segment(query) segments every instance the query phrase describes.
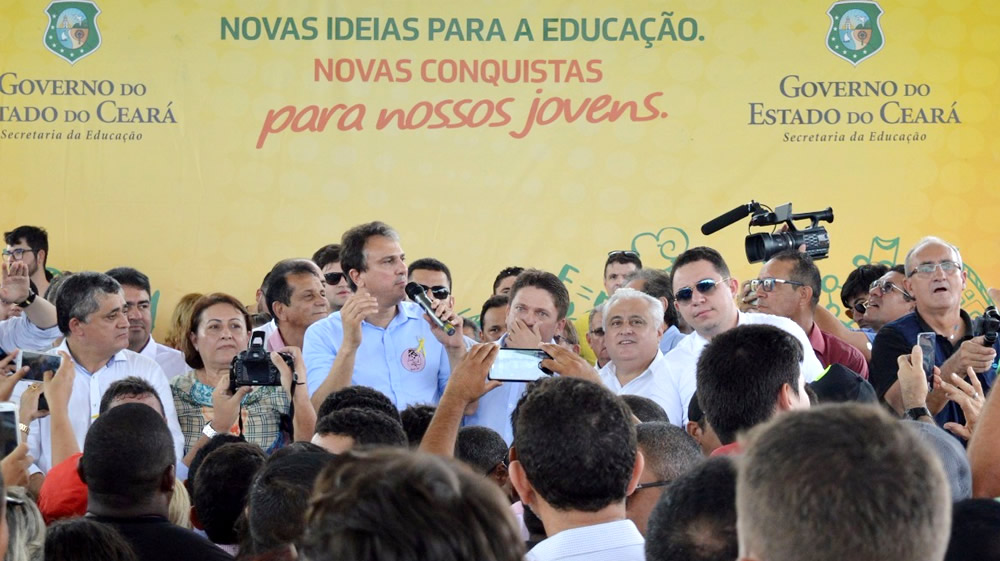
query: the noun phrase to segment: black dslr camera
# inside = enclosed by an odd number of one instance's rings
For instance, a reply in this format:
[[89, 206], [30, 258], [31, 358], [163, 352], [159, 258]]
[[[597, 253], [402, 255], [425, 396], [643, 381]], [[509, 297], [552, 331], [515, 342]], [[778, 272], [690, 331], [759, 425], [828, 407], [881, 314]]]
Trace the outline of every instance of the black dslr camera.
[[[234, 391], [241, 386], [281, 386], [280, 372], [272, 362], [269, 354], [264, 348], [264, 331], [254, 331], [252, 334], [250, 347], [233, 358], [230, 370], [230, 390]], [[294, 373], [294, 359], [290, 353], [278, 352], [288, 366]]]
[[998, 331], [1000, 331], [1000, 314], [994, 306], [989, 306], [980, 317], [975, 320], [974, 325], [974, 336], [984, 336], [984, 345], [988, 347], [992, 347], [996, 344], [998, 336]]

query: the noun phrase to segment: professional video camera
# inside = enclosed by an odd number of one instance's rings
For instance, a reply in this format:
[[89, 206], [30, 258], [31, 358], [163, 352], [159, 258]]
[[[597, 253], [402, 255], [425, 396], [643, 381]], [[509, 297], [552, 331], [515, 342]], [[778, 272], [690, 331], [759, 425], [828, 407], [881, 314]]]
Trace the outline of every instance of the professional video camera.
[[975, 336], [984, 336], [984, 346], [991, 347], [995, 345], [1000, 331], [1000, 314], [995, 306], [990, 306], [985, 309], [983, 314], [975, 320], [973, 327], [973, 332]]
[[[751, 216], [749, 226], [776, 226], [781, 223], [787, 225], [787, 231], [751, 234], [745, 238], [745, 250], [749, 263], [763, 262], [785, 249], [795, 249], [805, 244], [806, 253], [814, 259], [822, 259], [828, 256], [830, 242], [827, 230], [818, 223], [822, 221], [833, 223], [834, 217], [831, 206], [821, 211], [793, 214], [791, 202], [773, 209], [754, 200], [724, 214], [704, 224], [700, 231], [705, 235], [709, 235], [746, 217]], [[810, 219], [810, 227], [800, 230], [796, 228], [794, 221]]]

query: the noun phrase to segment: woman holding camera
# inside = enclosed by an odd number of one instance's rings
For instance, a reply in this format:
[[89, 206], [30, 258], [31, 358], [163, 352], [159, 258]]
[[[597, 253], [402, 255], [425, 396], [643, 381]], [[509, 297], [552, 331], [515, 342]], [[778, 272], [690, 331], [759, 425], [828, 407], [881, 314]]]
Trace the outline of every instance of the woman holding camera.
[[[301, 378], [294, 382], [293, 372], [277, 353], [271, 353], [271, 361], [281, 374], [281, 386], [240, 386], [233, 392], [230, 387], [230, 368], [235, 356], [247, 349], [250, 336], [250, 319], [248, 311], [235, 297], [221, 293], [204, 295], [195, 303], [182, 347], [187, 364], [195, 369], [171, 380], [172, 394], [185, 441], [185, 464], [189, 464], [198, 449], [213, 436], [220, 433], [242, 434], [247, 441], [256, 444], [269, 453], [289, 442], [293, 434], [297, 440], [310, 438], [315, 421], [315, 413], [309, 402], [304, 376], [306, 371], [299, 349], [292, 347], [281, 349], [294, 357], [294, 370]], [[294, 419], [290, 405], [294, 402]]]

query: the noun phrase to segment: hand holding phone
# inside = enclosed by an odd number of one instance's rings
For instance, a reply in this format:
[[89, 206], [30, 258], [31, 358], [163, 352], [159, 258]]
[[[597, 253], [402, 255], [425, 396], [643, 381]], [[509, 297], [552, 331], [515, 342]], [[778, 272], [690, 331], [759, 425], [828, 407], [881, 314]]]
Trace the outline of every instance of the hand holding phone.
[[513, 348], [500, 348], [495, 361], [489, 373], [489, 380], [520, 382], [530, 382], [551, 375], [552, 371], [541, 366], [541, 361], [552, 357], [548, 353], [539, 349]]
[[918, 334], [918, 343], [923, 354], [922, 368], [929, 384], [933, 384], [933, 370], [935, 365], [936, 351], [936, 332], [922, 332]]
[[17, 406], [12, 402], [0, 402], [0, 449], [5, 457], [15, 450], [20, 443], [20, 437], [21, 433], [18, 429], [18, 419]]

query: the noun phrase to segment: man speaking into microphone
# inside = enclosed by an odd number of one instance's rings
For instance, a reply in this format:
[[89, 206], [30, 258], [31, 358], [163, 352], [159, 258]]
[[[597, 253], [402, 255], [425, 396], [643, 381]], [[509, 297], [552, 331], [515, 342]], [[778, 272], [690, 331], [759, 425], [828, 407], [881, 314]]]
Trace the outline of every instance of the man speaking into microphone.
[[354, 294], [348, 298], [341, 310], [311, 325], [305, 335], [303, 354], [307, 369], [308, 387], [312, 403], [317, 410], [329, 394], [350, 385], [369, 386], [387, 395], [400, 411], [412, 404], [437, 403], [447, 382], [451, 364], [456, 364], [466, 353], [466, 345], [462, 333], [462, 319], [455, 314], [446, 300], [428, 299], [424, 302], [433, 316], [417, 303], [406, 300], [407, 268], [398, 233], [384, 222], [373, 222], [357, 226], [344, 233], [341, 243], [341, 265]]

